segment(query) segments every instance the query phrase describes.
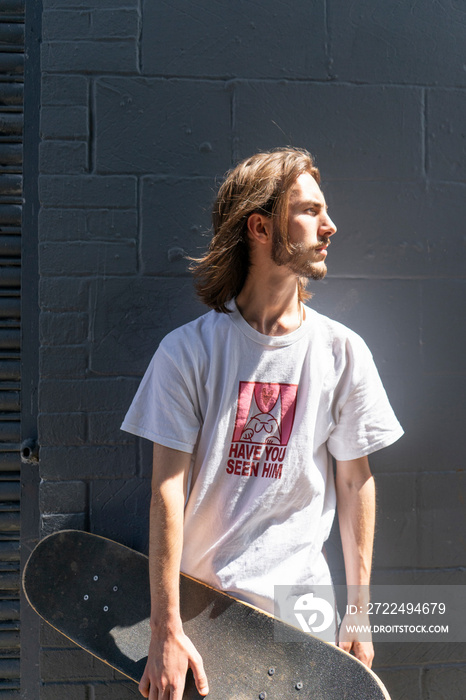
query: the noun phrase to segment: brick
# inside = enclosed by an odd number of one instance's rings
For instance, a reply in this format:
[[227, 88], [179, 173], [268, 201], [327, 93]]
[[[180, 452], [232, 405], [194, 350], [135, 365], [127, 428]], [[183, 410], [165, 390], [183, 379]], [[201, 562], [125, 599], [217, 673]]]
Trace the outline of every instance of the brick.
[[40, 241], [73, 240], [82, 240], [87, 238], [86, 231], [86, 209], [54, 209], [42, 208], [39, 213], [39, 237]]
[[124, 239], [136, 240], [137, 235], [138, 221], [138, 214], [137, 210], [103, 209], [88, 210], [84, 209], [41, 209], [39, 216], [39, 224], [40, 240], [45, 241], [66, 241], [100, 240], [117, 241]]
[[375, 648], [375, 665], [373, 669], [380, 678], [386, 687], [391, 699], [394, 700], [423, 700], [420, 689], [420, 681], [421, 669], [417, 668], [407, 669], [398, 669], [394, 670], [377, 667], [379, 655], [377, 645]]
[[[441, 642], [439, 637], [437, 641], [429, 642], [403, 642], [398, 644], [391, 642], [385, 643], [380, 641], [376, 646], [376, 663], [379, 673], [383, 667], [387, 670], [394, 668], [400, 671], [401, 678], [408, 667], [425, 666], [430, 663], [435, 664], [452, 664], [464, 661], [464, 655], [466, 648], [466, 643]], [[392, 690], [394, 680], [390, 686], [387, 682], [387, 689]], [[407, 620], [403, 621], [408, 624]]]
[[56, 141], [42, 141], [39, 146], [40, 158], [40, 169], [42, 173], [54, 174], [57, 173], [75, 173], [77, 174], [86, 172], [88, 168], [88, 146], [86, 142]]
[[41, 446], [46, 445], [57, 445], [76, 446], [85, 444], [87, 428], [87, 418], [85, 414], [76, 413], [66, 414], [48, 413], [50, 414], [40, 414], [38, 418], [39, 434], [39, 439]]
[[[389, 570], [385, 568], [378, 569], [374, 569], [371, 579], [372, 583], [378, 585], [388, 585], [431, 586], [429, 585], [442, 586], [459, 586], [464, 584], [464, 573], [461, 568], [453, 569], [417, 569], [413, 567], [412, 568], [403, 570]], [[449, 660], [455, 657], [448, 655]]]
[[138, 69], [138, 48], [136, 39], [129, 40], [85, 41], [65, 41], [43, 42], [41, 49], [41, 56], [42, 70], [48, 72], [77, 73], [84, 72], [88, 74], [117, 73], [136, 73]]
[[95, 680], [108, 680], [112, 679], [112, 672], [111, 668], [91, 655], [80, 649], [77, 648], [68, 650], [56, 650], [50, 649], [42, 650], [40, 660], [40, 667], [42, 680], [46, 682], [80, 681]]
[[[48, 9], [61, 8], [68, 9], [70, 5], [74, 8], [94, 9], [96, 3], [92, 0], [43, 0], [43, 5], [44, 9]], [[139, 8], [139, 0], [99, 0], [99, 7], [111, 8], [114, 9], [122, 7], [131, 8]]]
[[374, 553], [374, 567], [397, 568], [419, 566], [421, 558], [419, 554], [419, 536], [416, 492], [418, 484], [416, 474], [397, 474], [396, 478], [386, 475], [377, 475], [376, 479], [378, 508], [377, 525], [377, 532]]
[[73, 345], [80, 344], [87, 340], [88, 332], [88, 315], [74, 312], [66, 313], [42, 312], [40, 315], [40, 341], [42, 345]]
[[39, 501], [41, 513], [46, 514], [60, 514], [83, 513], [87, 508], [87, 487], [84, 481], [79, 481], [55, 482], [50, 481], [41, 481], [39, 493]]
[[43, 14], [43, 41], [76, 41], [90, 39], [139, 38], [139, 14], [137, 9], [97, 9], [71, 9], [46, 10]]
[[422, 99], [421, 90], [379, 86], [297, 83], [241, 82], [235, 88], [235, 114], [234, 137], [238, 147], [238, 157], [245, 157], [257, 151], [291, 144], [307, 148], [317, 157], [317, 164], [325, 170], [325, 180], [402, 180], [415, 179], [421, 175], [423, 163], [422, 134]]
[[[210, 229], [211, 204], [214, 194], [214, 182], [210, 179], [174, 179], [144, 178], [142, 184], [142, 217], [141, 256], [143, 272], [147, 274], [185, 274], [189, 264], [185, 255], [197, 257], [206, 249], [210, 236], [206, 237], [204, 233]], [[178, 205], [183, 201], [183, 206]]]
[[422, 282], [422, 300], [423, 320], [422, 327], [423, 363], [424, 371], [431, 373], [458, 374], [465, 375], [465, 369], [463, 347], [466, 337], [464, 323], [466, 308], [465, 302], [466, 296], [466, 279], [444, 279], [442, 280], [427, 280]]
[[[95, 700], [124, 700], [137, 699], [140, 697], [137, 685], [127, 681], [126, 682], [114, 683], [101, 683], [94, 685], [93, 691]], [[123, 677], [116, 673], [115, 677]]]
[[[362, 336], [370, 348], [379, 371], [385, 378], [391, 375], [410, 374], [419, 367], [420, 357], [419, 345], [420, 341], [419, 333], [420, 315], [419, 282], [410, 280], [329, 279], [316, 283], [310, 283], [309, 288], [315, 295], [309, 303], [312, 308], [347, 326]], [[329, 258], [333, 255], [330, 248]], [[400, 315], [400, 307], [404, 311]]]
[[50, 685], [45, 684], [41, 687], [40, 700], [62, 700], [66, 697], [69, 700], [87, 700], [88, 697], [87, 693], [87, 689], [85, 685], [62, 684], [55, 683]]
[[41, 135], [42, 139], [59, 139], [86, 140], [89, 135], [89, 120], [87, 108], [82, 106], [68, 106], [61, 105], [57, 106], [43, 106], [41, 110]]
[[[462, 232], [466, 194], [464, 185], [455, 183], [417, 182], [413, 183], [357, 181], [347, 180], [324, 183], [324, 191], [330, 213], [338, 229], [332, 240], [332, 246], [329, 251], [328, 266], [330, 276], [409, 278], [463, 276], [466, 261]], [[327, 177], [326, 157], [321, 163], [323, 178]]]
[[87, 530], [87, 513], [60, 513], [58, 514], [49, 514], [41, 516], [41, 526], [40, 530], [41, 534], [41, 539], [55, 532], [65, 529], [74, 529]]
[[134, 438], [124, 431], [120, 430], [120, 426], [125, 412], [117, 411], [119, 412], [110, 412], [90, 413], [88, 417], [89, 434], [88, 439], [88, 444], [105, 445], [129, 444], [134, 442]]
[[43, 106], [62, 105], [71, 105], [87, 107], [88, 103], [88, 82], [87, 78], [83, 76], [61, 75], [57, 75], [46, 73], [42, 75], [41, 90], [41, 101]]
[[63, 446], [49, 446], [41, 447], [41, 455], [40, 470], [41, 478], [48, 479], [70, 480], [83, 479], [105, 479], [130, 478], [136, 474], [137, 466], [137, 452], [135, 444], [131, 445], [111, 446], [84, 446], [77, 450], [73, 447]]
[[454, 698], [460, 698], [464, 696], [464, 690], [466, 683], [466, 665], [463, 664], [456, 667], [449, 667], [445, 668], [439, 667], [435, 667], [426, 669], [424, 680], [424, 696], [425, 700], [451, 700]]
[[[109, 481], [93, 480], [90, 486], [90, 516], [96, 531], [110, 538], [123, 543], [128, 546], [146, 552], [148, 547], [149, 515], [151, 488], [149, 479], [131, 479], [129, 480], [115, 480]], [[121, 517], [124, 512], [125, 517]]]
[[328, 3], [328, 19], [331, 35], [332, 72], [340, 80], [344, 80], [376, 83], [391, 83], [465, 86], [466, 82], [463, 47], [464, 9], [460, 2], [448, 5], [448, 12], [439, 11], [438, 5], [432, 0], [414, 5], [402, 2], [392, 3], [388, 6], [383, 0], [359, 0], [353, 3], [332, 2]]
[[[181, 0], [172, 0], [160, 3], [145, 3], [142, 42], [143, 72], [178, 76], [245, 77], [304, 78], [327, 79], [327, 62], [325, 48], [325, 17], [322, 3], [296, 3], [292, 5], [272, 0], [268, 3], [266, 13], [262, 4], [244, 0], [234, 3], [223, 0], [214, 3], [204, 2], [188, 5]], [[173, 41], [173, 27], [177, 28], [176, 41]], [[295, 34], [299, 27], [299, 40]]]
[[64, 312], [83, 311], [87, 311], [88, 307], [88, 281], [78, 278], [49, 278], [40, 278], [39, 286], [40, 308], [44, 311], [59, 311]]
[[88, 365], [88, 353], [87, 348], [78, 346], [52, 347], [48, 346], [40, 349], [40, 374], [42, 378], [60, 378], [85, 377]]
[[40, 245], [40, 274], [45, 275], [59, 276], [80, 275], [104, 275], [127, 274], [135, 273], [137, 269], [137, 250], [134, 241], [117, 243], [109, 242], [86, 242], [82, 241], [70, 242], [48, 242]]
[[113, 378], [109, 379], [93, 379], [89, 378], [85, 381], [75, 380], [46, 380], [41, 383], [41, 411], [59, 410], [63, 412], [70, 411], [74, 412], [109, 411], [126, 411], [138, 386], [138, 381], [134, 379]]
[[208, 310], [195, 297], [191, 279], [160, 279], [152, 278], [118, 279], [114, 278], [103, 281], [98, 280], [93, 283], [91, 297], [91, 307], [95, 309], [94, 324], [94, 341], [91, 348], [91, 370], [96, 373], [133, 375], [140, 376], [145, 370], [160, 341], [170, 330], [199, 316]]
[[135, 210], [104, 209], [106, 210], [91, 210], [86, 213], [86, 231], [88, 239], [101, 240], [137, 239], [138, 234], [138, 212]]
[[[136, 172], [154, 174], [211, 175], [224, 172], [230, 165], [230, 92], [224, 85], [206, 81], [193, 81], [110, 77], [96, 81], [96, 166], [99, 173]], [[149, 109], [147, 105], [158, 105], [157, 110]]]
[[129, 681], [120, 682], [116, 681], [94, 681], [88, 684], [55, 683], [43, 684], [41, 688], [41, 700], [61, 700], [65, 697], [69, 700], [88, 700], [90, 692], [95, 700], [125, 700], [136, 699], [140, 697], [137, 685]]
[[[382, 667], [387, 671], [393, 667], [400, 672], [400, 680], [409, 669], [406, 667], [418, 668], [430, 663], [435, 664], [450, 664], [464, 661], [464, 656], [466, 645], [449, 642], [442, 643], [439, 638], [436, 642], [403, 642], [399, 644], [379, 642], [376, 646], [376, 664], [379, 668], [375, 673], [381, 672]], [[382, 672], [382, 680], [387, 679], [387, 687], [390, 691], [395, 690], [395, 696], [391, 695], [392, 700], [397, 697], [398, 687], [392, 674], [385, 676]], [[411, 674], [407, 673], [408, 680]]]
[[[429, 177], [435, 180], [443, 180], [461, 182], [466, 182], [466, 135], [464, 127], [464, 115], [466, 108], [466, 95], [464, 91], [454, 90], [430, 90], [427, 97], [427, 157]], [[462, 70], [464, 83], [466, 86], [466, 70]]]
[[131, 176], [99, 176], [91, 175], [75, 176], [41, 175], [39, 179], [39, 188], [41, 201], [45, 206], [60, 207], [64, 206], [72, 207], [76, 206], [80, 207], [84, 206], [94, 208], [108, 207], [123, 208], [135, 208], [137, 199], [136, 192], [136, 178]]
[[42, 646], [47, 647], [74, 649], [75, 645], [67, 638], [45, 622], [41, 620], [40, 635], [40, 642]]
[[466, 529], [466, 512], [464, 506], [466, 487], [466, 480], [464, 470], [451, 473], [421, 474], [418, 479], [418, 516], [422, 535], [419, 539], [419, 554], [421, 566], [438, 568], [464, 566], [464, 533]]

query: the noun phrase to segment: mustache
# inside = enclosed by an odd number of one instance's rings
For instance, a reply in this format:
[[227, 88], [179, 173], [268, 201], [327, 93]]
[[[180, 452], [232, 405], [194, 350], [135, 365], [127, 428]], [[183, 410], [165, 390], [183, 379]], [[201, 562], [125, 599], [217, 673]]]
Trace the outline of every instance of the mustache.
[[322, 237], [317, 245], [313, 246], [315, 250], [321, 248], [322, 246], [326, 246], [328, 247], [331, 243], [330, 237], [329, 236], [327, 237]]

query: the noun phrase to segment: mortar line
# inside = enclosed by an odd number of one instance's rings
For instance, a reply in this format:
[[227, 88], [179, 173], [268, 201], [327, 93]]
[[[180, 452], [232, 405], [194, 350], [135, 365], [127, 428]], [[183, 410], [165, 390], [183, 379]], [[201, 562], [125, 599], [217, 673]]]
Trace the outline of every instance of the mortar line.
[[423, 171], [423, 175], [426, 180], [428, 179], [428, 142], [427, 125], [428, 121], [427, 116], [427, 89], [423, 87], [421, 94], [422, 108], [421, 115], [422, 141], [422, 156], [423, 160], [422, 165]]
[[142, 39], [143, 23], [143, 19], [142, 0], [139, 0], [137, 8], [138, 12], [138, 17], [139, 29], [136, 47], [137, 47], [137, 63], [139, 72], [142, 76], [143, 71], [142, 60]]
[[89, 131], [88, 142], [88, 168], [89, 174], [94, 173], [95, 161], [95, 126], [94, 122], [95, 118], [95, 110], [94, 99], [95, 95], [94, 80], [91, 76], [89, 83], [88, 108], [88, 127]]

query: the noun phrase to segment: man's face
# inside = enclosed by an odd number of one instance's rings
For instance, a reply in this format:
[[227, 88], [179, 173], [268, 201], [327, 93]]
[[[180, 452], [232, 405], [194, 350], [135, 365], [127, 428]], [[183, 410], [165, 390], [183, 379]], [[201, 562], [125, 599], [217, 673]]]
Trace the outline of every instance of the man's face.
[[336, 227], [328, 216], [326, 202], [320, 187], [311, 174], [306, 172], [298, 177], [295, 184], [290, 191], [288, 221], [288, 235], [292, 249], [289, 253], [285, 248], [278, 232], [274, 232], [272, 252], [272, 260], [279, 266], [285, 265], [296, 275], [313, 279], [322, 279], [328, 270], [325, 263], [330, 236], [336, 232]]

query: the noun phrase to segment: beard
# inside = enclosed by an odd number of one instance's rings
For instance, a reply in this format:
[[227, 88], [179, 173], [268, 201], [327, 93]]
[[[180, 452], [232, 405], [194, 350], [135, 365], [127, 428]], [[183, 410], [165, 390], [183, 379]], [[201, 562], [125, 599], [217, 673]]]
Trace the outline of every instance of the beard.
[[286, 265], [289, 269], [299, 277], [316, 280], [320, 280], [324, 278], [327, 272], [327, 267], [324, 260], [315, 260], [320, 254], [315, 251], [325, 245], [330, 245], [329, 238], [322, 238], [321, 242], [314, 246], [305, 246], [302, 244], [292, 244], [289, 252], [285, 247], [282, 238], [278, 232], [274, 232], [271, 256], [274, 263], [280, 266]]

